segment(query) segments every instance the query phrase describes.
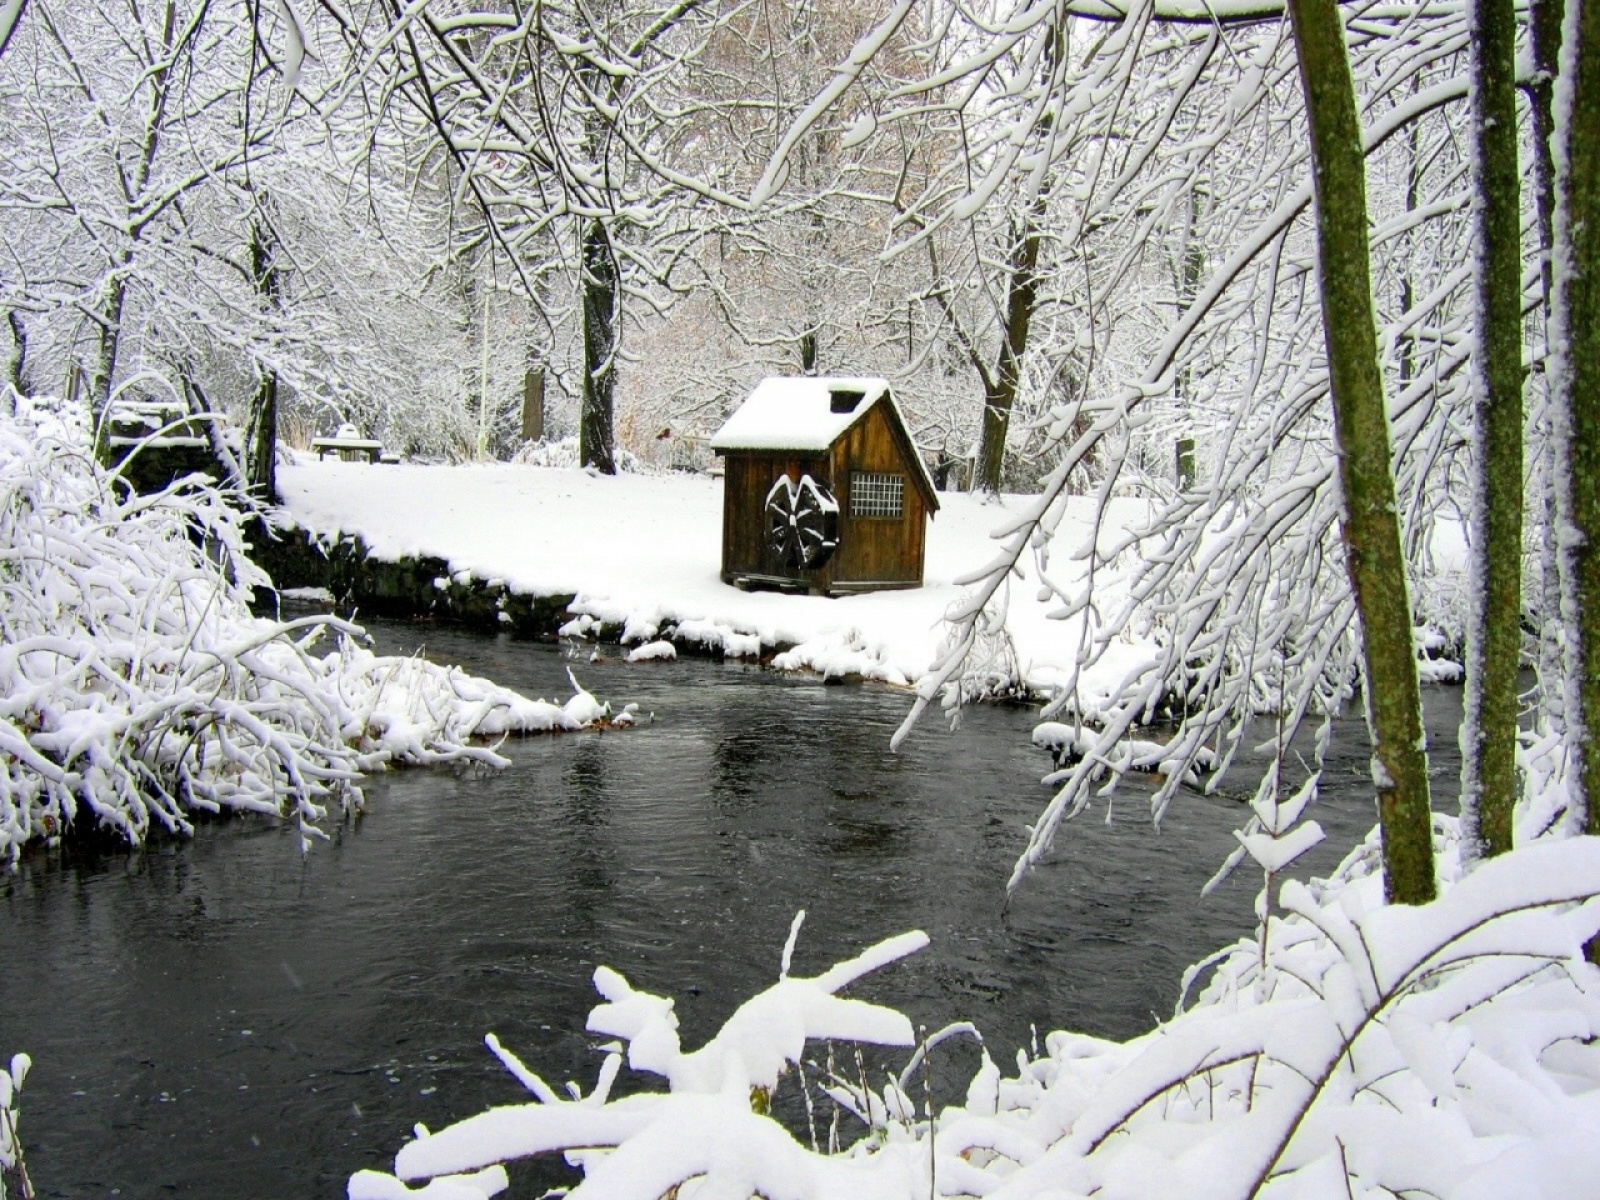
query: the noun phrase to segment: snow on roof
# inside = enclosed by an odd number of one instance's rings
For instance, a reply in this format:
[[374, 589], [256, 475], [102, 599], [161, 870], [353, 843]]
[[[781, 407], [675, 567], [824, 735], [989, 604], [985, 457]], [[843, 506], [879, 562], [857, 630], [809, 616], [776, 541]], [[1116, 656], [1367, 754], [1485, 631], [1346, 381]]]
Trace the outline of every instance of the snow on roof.
[[[765, 378], [711, 439], [712, 450], [764, 450], [821, 453], [880, 401], [886, 401], [909, 441], [909, 430], [885, 379], [878, 377], [848, 377], [785, 376]], [[937, 508], [933, 481], [913, 443], [911, 456], [932, 505]]]
[[823, 377], [804, 376], [765, 378], [710, 440], [714, 450], [787, 450], [822, 452], [889, 393], [886, 380], [876, 377]]

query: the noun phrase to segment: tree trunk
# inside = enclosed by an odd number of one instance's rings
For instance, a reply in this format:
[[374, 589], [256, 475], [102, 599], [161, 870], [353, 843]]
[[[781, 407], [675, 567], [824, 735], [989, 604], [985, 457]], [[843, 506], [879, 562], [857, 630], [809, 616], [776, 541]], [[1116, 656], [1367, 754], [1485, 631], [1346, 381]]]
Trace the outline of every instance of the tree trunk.
[[972, 489], [996, 493], [1000, 492], [1006, 440], [1011, 413], [1020, 388], [1021, 364], [1027, 348], [1031, 321], [1036, 306], [1038, 289], [1037, 266], [1041, 240], [1038, 224], [1042, 202], [1036, 202], [1023, 220], [1012, 249], [1002, 340], [996, 372], [987, 380], [977, 467]]
[[1535, 185], [1535, 208], [1539, 233], [1541, 280], [1547, 323], [1552, 296], [1552, 271], [1555, 176], [1553, 155], [1554, 121], [1554, 84], [1559, 68], [1564, 0], [1530, 0], [1529, 31], [1535, 71], [1532, 80], [1524, 86], [1529, 98], [1533, 129], [1533, 170]]
[[5, 379], [18, 396], [25, 394], [24, 381], [26, 366], [27, 338], [26, 329], [19, 313], [13, 310], [6, 314], [13, 344], [12, 353], [8, 356]]
[[[1553, 316], [1554, 406], [1564, 434], [1557, 443], [1565, 458], [1565, 470], [1558, 470], [1564, 523], [1578, 533], [1567, 553], [1565, 589], [1572, 618], [1568, 639], [1573, 653], [1568, 697], [1569, 733], [1573, 741], [1577, 789], [1587, 807], [1586, 831], [1600, 835], [1600, 754], [1595, 747], [1593, 725], [1600, 710], [1600, 3], [1590, 0], [1568, 13], [1562, 59], [1567, 85], [1557, 120], [1557, 137], [1565, 152], [1557, 155]], [[1588, 946], [1590, 961], [1600, 962], [1599, 937]]]
[[135, 217], [144, 200], [161, 145], [171, 73], [171, 61], [177, 18], [176, 0], [167, 0], [164, 11], [163, 30], [159, 48], [149, 48], [152, 60], [148, 75], [149, 94], [146, 107], [143, 137], [131, 171], [122, 176], [122, 196], [129, 222], [127, 242], [113, 254], [108, 274], [109, 290], [100, 320], [99, 345], [90, 385], [90, 402], [97, 424], [109, 399], [115, 376], [131, 266], [146, 225]]
[[583, 466], [592, 466], [607, 474], [615, 474], [614, 427], [614, 390], [619, 300], [619, 280], [608, 228], [599, 219], [589, 219], [584, 226], [582, 241], [582, 318], [584, 355], [580, 423], [580, 458]]
[[[275, 370], [264, 368], [250, 407], [247, 434], [245, 471], [250, 492], [265, 503], [277, 503], [275, 469], [276, 461], [278, 379]], [[250, 249], [253, 281], [268, 310], [275, 313], [279, 306], [280, 284], [278, 272], [273, 265], [269, 231], [256, 222], [252, 225]]]
[[[1543, 470], [1533, 519], [1539, 529], [1540, 614], [1538, 665], [1540, 727], [1564, 737], [1567, 724], [1563, 692], [1565, 644], [1561, 634], [1561, 571], [1556, 522], [1559, 505], [1556, 477], [1565, 459], [1558, 456], [1550, 372], [1547, 364], [1540, 376], [1544, 389], [1542, 412], [1535, 434]], [[1535, 71], [1533, 81], [1527, 85], [1533, 128], [1533, 168], [1535, 209], [1537, 221], [1546, 364], [1552, 335], [1555, 169], [1553, 154], [1554, 122], [1554, 80], [1558, 73], [1563, 0], [1531, 0], [1529, 25]]]
[[1409, 599], [1396, 510], [1387, 413], [1378, 363], [1376, 326], [1371, 291], [1362, 139], [1342, 28], [1335, 0], [1288, 0], [1311, 134], [1323, 321], [1344, 503], [1342, 530], [1349, 572], [1362, 626], [1367, 707], [1383, 848], [1386, 895], [1396, 903], [1423, 904], [1435, 897], [1429, 795]]
[[126, 271], [131, 254], [123, 252], [118, 254], [107, 285], [109, 289], [99, 319], [98, 344], [89, 383], [89, 404], [97, 424], [108, 402], [116, 369], [120, 341], [121, 325], [126, 298]]
[[813, 376], [817, 373], [818, 351], [818, 336], [815, 327], [801, 333], [799, 345], [800, 353], [800, 370], [802, 375]]
[[1512, 0], [1474, 0], [1472, 45], [1473, 133], [1476, 145], [1477, 238], [1480, 257], [1476, 299], [1478, 343], [1475, 408], [1478, 453], [1472, 485], [1472, 613], [1468, 628], [1461, 809], [1469, 852], [1490, 856], [1510, 851], [1517, 784], [1515, 753], [1519, 704], [1516, 675], [1520, 664], [1523, 462], [1521, 231], [1515, 81], [1516, 14]]
[[525, 370], [520, 437], [521, 443], [542, 442], [545, 432], [545, 374], [543, 369], [531, 367]]

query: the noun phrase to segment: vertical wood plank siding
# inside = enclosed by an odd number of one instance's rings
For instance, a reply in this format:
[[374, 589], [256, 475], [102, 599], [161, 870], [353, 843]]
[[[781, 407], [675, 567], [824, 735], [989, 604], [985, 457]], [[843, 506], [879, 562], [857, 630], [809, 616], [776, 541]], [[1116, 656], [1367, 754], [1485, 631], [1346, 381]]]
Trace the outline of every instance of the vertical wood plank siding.
[[[812, 591], [847, 590], [858, 584], [917, 585], [922, 581], [927, 507], [908, 440], [896, 429], [885, 405], [876, 405], [835, 442], [825, 457], [779, 452], [730, 451], [726, 453], [722, 577], [727, 583], [747, 574], [786, 578], [806, 583]], [[815, 571], [799, 571], [777, 561], [767, 545], [765, 507], [766, 495], [780, 472], [795, 480], [805, 473], [829, 488], [839, 503], [839, 548], [827, 563]], [[895, 474], [904, 477], [904, 506], [900, 518], [851, 518], [850, 487], [853, 472]]]
[[825, 458], [779, 453], [729, 452], [726, 457], [724, 512], [723, 579], [731, 583], [737, 575], [752, 574], [805, 580], [817, 587], [827, 587], [833, 564], [830, 560], [820, 571], [800, 571], [778, 561], [767, 544], [765, 506], [767, 494], [780, 472], [797, 481], [803, 473], [832, 488]]
[[[833, 563], [836, 583], [922, 582], [922, 552], [926, 507], [915, 481], [915, 466], [908, 462], [887, 414], [886, 404], [875, 406], [833, 444], [832, 453], [835, 493], [841, 505], [840, 546]], [[852, 518], [849, 488], [853, 472], [897, 474], [904, 478], [902, 514], [900, 518]]]

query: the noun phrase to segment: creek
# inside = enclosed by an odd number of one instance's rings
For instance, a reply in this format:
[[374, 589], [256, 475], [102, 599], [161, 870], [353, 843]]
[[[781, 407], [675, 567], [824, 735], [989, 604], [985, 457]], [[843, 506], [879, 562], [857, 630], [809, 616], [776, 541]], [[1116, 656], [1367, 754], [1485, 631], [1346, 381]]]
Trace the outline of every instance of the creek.
[[[1004, 880], [1049, 792], [1038, 784], [1050, 761], [1029, 743], [1033, 709], [969, 708], [955, 733], [931, 713], [897, 754], [888, 739], [908, 708], [906, 693], [700, 660], [639, 664], [505, 638], [381, 624], [380, 649], [403, 652], [425, 637], [429, 654], [533, 695], [565, 698], [569, 666], [587, 689], [617, 705], [634, 700], [655, 720], [634, 730], [516, 740], [504, 772], [416, 770], [383, 774], [367, 785], [367, 811], [301, 856], [291, 831], [254, 818], [210, 821], [190, 840], [162, 840], [136, 851], [77, 846], [33, 853], [0, 882], [0, 1054], [27, 1049], [36, 1063], [22, 1096], [23, 1142], [40, 1197], [340, 1198], [352, 1171], [389, 1165], [416, 1121], [435, 1128], [525, 1095], [482, 1047], [489, 1030], [549, 1080], [591, 1084], [600, 1059], [583, 1028], [595, 965], [614, 966], [637, 986], [675, 999], [686, 1047], [700, 1045], [741, 1001], [774, 980], [794, 912], [807, 909], [793, 971], [808, 976], [886, 936], [920, 927], [933, 945], [850, 992], [896, 1006], [928, 1028], [971, 1019], [1004, 1069], [1033, 1034], [1060, 1027], [1125, 1039], [1171, 1014], [1183, 966], [1250, 931], [1259, 877], [1243, 869], [1205, 900], [1199, 889], [1230, 849], [1253, 775], [1240, 771], [1232, 797], [1180, 793], [1159, 832], [1146, 817], [1147, 783], [1124, 784], [1108, 824], [1104, 801], [1061, 831], [1054, 854], [1005, 908]], [[1373, 822], [1362, 723], [1346, 720], [1338, 731], [1315, 816], [1330, 836], [1299, 865], [1301, 874], [1327, 873]], [[1439, 808], [1454, 807], [1460, 692], [1432, 689], [1427, 703]], [[941, 1088], [959, 1093], [977, 1060], [970, 1046], [936, 1053]], [[512, 1195], [532, 1196], [571, 1177], [552, 1164], [515, 1175]]]

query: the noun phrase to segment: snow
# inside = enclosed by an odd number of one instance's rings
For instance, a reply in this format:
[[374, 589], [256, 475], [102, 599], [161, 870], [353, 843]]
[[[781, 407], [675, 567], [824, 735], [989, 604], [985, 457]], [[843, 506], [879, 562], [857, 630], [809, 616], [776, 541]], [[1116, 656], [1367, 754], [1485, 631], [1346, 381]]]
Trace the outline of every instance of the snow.
[[806, 1040], [837, 1040], [905, 1047], [915, 1044], [910, 1020], [892, 1009], [832, 994], [854, 980], [927, 946], [927, 935], [912, 933], [881, 943], [858, 958], [813, 979], [785, 976], [734, 1012], [714, 1039], [690, 1054], [681, 1051], [672, 1000], [637, 991], [620, 974], [603, 966], [594, 973], [595, 988], [606, 1001], [591, 1012], [587, 1025], [589, 1032], [628, 1040], [628, 1066], [665, 1077], [674, 1092], [727, 1093], [746, 1098], [752, 1088], [772, 1089], [785, 1069], [800, 1062]]
[[102, 827], [137, 845], [154, 829], [188, 833], [194, 812], [250, 811], [293, 820], [305, 846], [330, 811], [361, 807], [360, 776], [390, 765], [464, 761], [499, 767], [508, 761], [481, 741], [518, 732], [576, 730], [608, 721], [610, 709], [572, 680], [574, 695], [563, 703], [536, 700], [422, 658], [379, 657], [364, 646], [360, 628], [321, 614], [282, 622], [258, 619], [249, 610], [252, 589], [268, 581], [243, 553], [241, 518], [214, 487], [197, 476], [149, 496], [113, 488], [88, 452], [88, 423], [81, 410], [54, 411], [17, 398], [17, 412], [0, 420], [0, 602], [7, 634], [0, 651], [0, 858], [14, 862], [29, 842], [60, 837], [71, 827]]
[[1297, 858], [1323, 840], [1324, 834], [1319, 824], [1313, 820], [1284, 835], [1265, 833], [1248, 834], [1236, 831], [1235, 836], [1255, 863], [1270, 874], [1280, 872]]
[[[1419, 1194], [1457, 1200], [1513, 1195], [1544, 1200], [1591, 1200], [1600, 1166], [1600, 972], [1583, 960], [1581, 945], [1600, 925], [1600, 838], [1547, 839], [1485, 863], [1460, 883], [1456, 823], [1441, 818], [1444, 894], [1427, 907], [1388, 906], [1364, 845], [1329, 880], [1283, 887], [1284, 916], [1264, 916], [1256, 935], [1213, 957], [1214, 972], [1195, 1003], [1149, 1033], [1121, 1044], [1058, 1030], [1005, 1077], [985, 1050], [960, 1104], [929, 1113], [906, 1090], [924, 1056], [960, 1024], [923, 1040], [903, 1070], [874, 1083], [802, 1058], [805, 1043], [835, 1040], [911, 1045], [910, 1021], [890, 1008], [838, 998], [835, 991], [923, 946], [921, 933], [892, 938], [808, 981], [787, 976], [799, 917], [785, 945], [780, 980], [739, 1007], [705, 1048], [682, 1053], [671, 999], [636, 989], [614, 969], [598, 968], [589, 1031], [624, 1039], [629, 1066], [667, 1079], [668, 1090], [610, 1098], [624, 1052], [612, 1042], [590, 1095], [561, 1098], [491, 1036], [490, 1047], [535, 1100], [493, 1109], [403, 1145], [390, 1175], [363, 1171], [350, 1181], [351, 1200], [387, 1200], [428, 1179], [447, 1184], [515, 1158], [564, 1151], [586, 1176], [568, 1195], [616, 1200], [759, 1195], [792, 1200], [910, 1200], [948, 1195], [1026, 1200], [1246, 1200], [1329, 1200]], [[814, 1093], [866, 1125], [862, 1139], [841, 1150], [801, 1142], [764, 1110], [778, 1084]]]
[[[816, 453], [825, 452], [837, 438], [867, 414], [875, 404], [889, 395], [887, 380], [871, 377], [770, 377], [762, 381], [710, 440], [713, 450], [792, 450]], [[860, 402], [842, 412], [833, 411], [832, 396], [837, 390], [862, 393]]]
[[28, 1195], [26, 1171], [22, 1164], [22, 1145], [18, 1129], [20, 1118], [18, 1096], [32, 1064], [29, 1055], [19, 1052], [11, 1058], [8, 1069], [0, 1070], [0, 1200], [4, 1200], [6, 1192], [6, 1178], [14, 1172], [19, 1173], [23, 1185], [22, 1194]]
[[[1124, 738], [1107, 754], [1102, 754], [1103, 766], [1120, 774], [1129, 770], [1153, 771], [1164, 776], [1176, 773], [1193, 785], [1201, 781], [1198, 772], [1168, 758], [1168, 748], [1165, 744], [1145, 739]], [[1098, 735], [1092, 730], [1055, 721], [1044, 721], [1035, 726], [1031, 739], [1034, 745], [1049, 752], [1057, 767], [1095, 754]], [[1203, 747], [1194, 755], [1197, 767], [1210, 768], [1216, 764], [1215, 752]], [[1059, 772], [1047, 777], [1047, 782], [1066, 777]]]
[[347, 1191], [348, 1200], [486, 1200], [501, 1193], [509, 1187], [509, 1178], [504, 1168], [497, 1165], [479, 1172], [436, 1177], [420, 1188], [411, 1188], [393, 1177], [374, 1171], [361, 1171], [351, 1178]]
[[[945, 644], [944, 615], [968, 594], [960, 580], [995, 553], [990, 534], [1022, 512], [1029, 498], [943, 494], [941, 512], [928, 526], [924, 587], [834, 598], [741, 591], [721, 582], [722, 480], [686, 474], [593, 476], [580, 470], [512, 465], [368, 465], [327, 461], [280, 467], [279, 482], [288, 519], [322, 538], [357, 533], [380, 560], [433, 555], [448, 561], [451, 576], [504, 580], [513, 591], [536, 596], [573, 595], [574, 619], [562, 633], [581, 637], [605, 623], [625, 626], [625, 641], [651, 642], [671, 627], [672, 640], [747, 658], [782, 650], [777, 667], [905, 685], [923, 678]], [[1007, 630], [1020, 683], [1043, 695], [1073, 676], [1084, 615], [1052, 621], [1054, 602], [1037, 600], [1038, 580], [1030, 564], [1010, 591]], [[1076, 684], [1084, 710], [1093, 713], [1124, 677], [1156, 661], [1153, 642], [1117, 642]], [[1073, 504], [1076, 525], [1063, 529], [1064, 544], [1082, 545], [1093, 534], [1093, 498]], [[1130, 520], [1145, 511], [1139, 500], [1117, 500], [1112, 512]], [[1059, 581], [1082, 566], [1059, 558], [1051, 569]], [[1113, 544], [1121, 529], [1104, 528], [1100, 544]]]
[[626, 656], [626, 660], [631, 663], [650, 661], [671, 661], [676, 659], [677, 651], [672, 642], [664, 640], [656, 640], [641, 645], [631, 650]]
[[[806, 453], [822, 453], [880, 402], [889, 405], [902, 429], [909, 429], [885, 379], [878, 377], [770, 377], [762, 381], [711, 439], [710, 446], [715, 451], [744, 450], [765, 451], [788, 450]], [[842, 412], [834, 411], [833, 396], [835, 392], [861, 393], [860, 402]], [[928, 494], [935, 493], [932, 479], [919, 457], [915, 463]]]

